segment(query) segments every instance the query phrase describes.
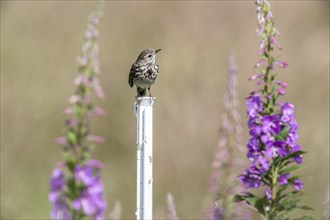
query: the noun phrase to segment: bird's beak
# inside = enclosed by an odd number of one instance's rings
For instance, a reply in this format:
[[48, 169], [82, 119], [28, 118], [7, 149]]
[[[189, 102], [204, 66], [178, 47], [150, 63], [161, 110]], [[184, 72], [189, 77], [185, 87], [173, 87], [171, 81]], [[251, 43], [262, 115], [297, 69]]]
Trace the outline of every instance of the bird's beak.
[[161, 51], [161, 49], [157, 49], [156, 51], [155, 49], [155, 53], [159, 53], [157, 52]]

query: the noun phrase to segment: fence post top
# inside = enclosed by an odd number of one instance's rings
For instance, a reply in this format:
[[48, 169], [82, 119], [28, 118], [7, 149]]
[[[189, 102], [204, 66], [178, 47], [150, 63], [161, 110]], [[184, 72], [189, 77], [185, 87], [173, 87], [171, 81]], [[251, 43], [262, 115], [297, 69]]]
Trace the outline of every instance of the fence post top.
[[156, 99], [155, 97], [142, 96], [144, 97], [138, 97], [136, 100], [136, 104], [140, 106], [153, 106], [154, 103]]

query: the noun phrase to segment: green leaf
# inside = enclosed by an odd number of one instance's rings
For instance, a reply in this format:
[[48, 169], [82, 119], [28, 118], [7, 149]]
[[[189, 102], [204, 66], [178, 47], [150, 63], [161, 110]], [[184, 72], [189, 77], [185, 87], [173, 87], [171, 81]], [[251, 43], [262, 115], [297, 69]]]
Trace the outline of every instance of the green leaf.
[[[313, 209], [307, 206], [297, 206], [298, 201], [293, 200], [293, 202], [292, 200], [290, 206], [287, 206], [283, 211], [282, 209], [282, 213], [279, 216], [280, 219], [286, 217], [288, 213], [293, 211], [297, 209], [309, 210], [313, 210]], [[313, 220], [313, 218], [309, 216], [304, 216], [302, 217], [294, 219], [296, 220]]]
[[245, 201], [245, 199], [244, 195], [234, 195], [234, 197], [232, 199], [233, 202], [240, 202]]
[[[271, 81], [271, 82], [275, 80], [275, 75], [272, 75], [270, 79]], [[274, 85], [276, 85], [275, 83]], [[274, 61], [273, 60], [273, 62], [274, 62]]]
[[309, 210], [314, 211], [314, 209], [308, 206], [304, 205], [305, 206], [298, 206], [299, 209], [305, 210]]
[[282, 141], [286, 140], [287, 137], [289, 132], [290, 132], [290, 128], [289, 127], [285, 127], [285, 128], [281, 130], [279, 134], [276, 135], [275, 139], [278, 140], [282, 140]]
[[94, 107], [95, 106], [91, 103], [90, 102], [87, 106], [87, 110], [90, 111], [92, 111]]
[[[270, 93], [268, 93], [272, 96], [271, 97], [268, 103], [269, 103], [268, 106], [269, 109], [274, 109], [274, 106], [276, 102], [276, 98], [273, 94], [275, 88], [273, 85], [270, 89]], [[272, 112], [273, 112], [273, 110], [269, 111]]]
[[274, 96], [273, 95], [274, 92], [276, 88], [276, 84], [273, 84], [271, 87], [269, 94], [273, 97], [271, 99], [273, 104], [274, 103], [275, 103], [276, 100]]
[[293, 152], [289, 154], [282, 158], [278, 158], [279, 163], [280, 162], [283, 162], [295, 157], [303, 154], [307, 152], [301, 151], [296, 151], [294, 152]]
[[261, 57], [263, 58], [261, 59], [268, 60], [268, 54], [263, 53]]
[[293, 211], [299, 207], [297, 206], [298, 202], [302, 199], [300, 198], [298, 198], [296, 199], [286, 199], [280, 203], [279, 210], [280, 211], [284, 211], [286, 213], [292, 212]]
[[76, 187], [74, 177], [73, 179], [72, 177], [67, 180], [67, 185], [68, 189], [67, 194], [66, 194], [69, 199], [73, 200], [76, 196]]
[[279, 199], [280, 199], [281, 196], [280, 196], [284, 190], [286, 190], [289, 186], [289, 184], [285, 184], [287, 185], [280, 185], [279, 189], [276, 195], [276, 198]]
[[77, 142], [77, 137], [76, 133], [72, 130], [68, 130], [66, 134], [67, 138], [69, 142], [69, 143], [74, 144]]
[[83, 161], [85, 161], [89, 159], [90, 155], [89, 151], [83, 151], [81, 156]]
[[70, 154], [66, 153], [63, 154], [63, 155], [65, 162], [66, 165], [70, 172], [73, 173], [75, 165], [74, 159], [73, 158]]
[[314, 220], [314, 218], [310, 216], [303, 216], [298, 218], [292, 219], [295, 220]]
[[247, 193], [246, 195], [236, 195], [233, 197], [233, 201], [236, 202], [240, 202], [244, 201], [248, 204], [257, 209], [260, 214], [265, 215], [265, 211], [264, 207], [266, 207], [266, 203], [268, 202], [266, 198], [260, 198], [251, 193]]
[[254, 207], [255, 207], [257, 202], [260, 198], [256, 196], [251, 193], [247, 193], [246, 195], [235, 195], [233, 199], [234, 202], [240, 202], [244, 201], [246, 202], [250, 205]]
[[266, 185], [270, 185], [272, 181], [270, 173], [271, 171], [271, 169], [269, 169], [266, 173], [262, 175], [262, 180]]
[[269, 206], [269, 202], [267, 198], [266, 197], [265, 195], [264, 197], [259, 199], [256, 203], [255, 207], [259, 212], [260, 213], [263, 215], [266, 215], [266, 207]]
[[74, 112], [76, 116], [81, 117], [82, 113], [82, 107], [80, 103], [76, 103], [78, 104], [74, 105]]
[[72, 218], [70, 219], [80, 220], [84, 219], [85, 215], [82, 211], [73, 209], [71, 210]]
[[290, 173], [300, 168], [300, 166], [298, 165], [294, 165], [289, 167], [282, 167], [284, 168], [280, 169], [280, 173], [286, 174], [284, 173]]
[[266, 30], [268, 34], [271, 33], [272, 29], [273, 29], [273, 25], [269, 22], [267, 22], [266, 25]]
[[[278, 201], [281, 203], [287, 200], [296, 198], [297, 197], [302, 195], [303, 193], [300, 191], [292, 191], [290, 192], [289, 192], [283, 195], [279, 196], [278, 197]], [[289, 186], [289, 184], [285, 185], [288, 186]]]

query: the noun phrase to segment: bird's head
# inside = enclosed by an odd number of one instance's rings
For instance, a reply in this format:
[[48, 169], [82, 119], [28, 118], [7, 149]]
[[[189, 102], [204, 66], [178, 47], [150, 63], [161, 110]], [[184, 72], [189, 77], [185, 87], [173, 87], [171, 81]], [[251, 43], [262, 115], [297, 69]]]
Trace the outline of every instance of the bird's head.
[[156, 55], [160, 50], [161, 52], [161, 49], [153, 50], [155, 49], [144, 49], [146, 50], [142, 51], [138, 57], [138, 61], [145, 63], [155, 63], [155, 59]]

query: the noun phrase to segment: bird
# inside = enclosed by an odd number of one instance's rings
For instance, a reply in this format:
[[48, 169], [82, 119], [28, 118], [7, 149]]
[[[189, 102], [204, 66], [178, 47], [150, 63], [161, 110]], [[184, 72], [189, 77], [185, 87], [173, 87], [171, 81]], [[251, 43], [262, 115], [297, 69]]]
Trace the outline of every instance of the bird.
[[141, 52], [137, 58], [137, 59], [132, 65], [129, 73], [128, 82], [129, 86], [132, 87], [135, 85], [137, 89], [137, 97], [135, 98], [139, 97], [146, 96], [146, 89], [148, 89], [150, 97], [152, 97], [151, 95], [150, 88], [156, 81], [159, 71], [159, 67], [156, 61], [156, 55], [161, 49], [146, 49]]

